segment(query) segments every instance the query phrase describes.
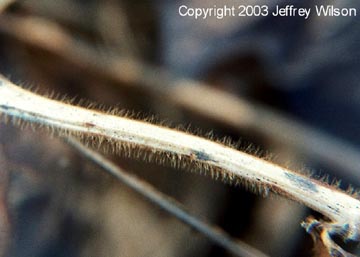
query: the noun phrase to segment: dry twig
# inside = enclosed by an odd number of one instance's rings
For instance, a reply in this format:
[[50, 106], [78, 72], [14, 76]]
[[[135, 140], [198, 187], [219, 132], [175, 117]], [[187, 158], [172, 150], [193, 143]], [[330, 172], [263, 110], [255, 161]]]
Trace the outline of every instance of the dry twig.
[[281, 167], [221, 144], [183, 132], [127, 118], [99, 112], [48, 99], [17, 87], [3, 78], [0, 82], [0, 112], [11, 118], [16, 118], [43, 126], [50, 129], [59, 134], [72, 135], [81, 138], [91, 138], [99, 140], [99, 145], [104, 140], [113, 145], [119, 151], [131, 156], [132, 151], [137, 149], [141, 152], [146, 151], [172, 161], [175, 166], [182, 167], [188, 161], [199, 164], [201, 168], [207, 168], [213, 177], [219, 176], [229, 181], [245, 181], [246, 185], [254, 188], [265, 195], [271, 191], [282, 195], [288, 198], [299, 202], [325, 215], [330, 221], [314, 221], [303, 223], [307, 231], [313, 233], [315, 227], [319, 232], [324, 243], [328, 248], [330, 252], [339, 251], [340, 247], [331, 239], [330, 235], [337, 234], [348, 240], [360, 240], [360, 202], [353, 197], [333, 187], [300, 174]]
[[[208, 85], [191, 80], [181, 80], [163, 70], [149, 65], [145, 65], [133, 59], [122, 58], [111, 56], [102, 59], [98, 53], [88, 45], [75, 40], [62, 28], [48, 20], [37, 18], [21, 18], [10, 14], [0, 18], [0, 31], [10, 35], [27, 44], [50, 52], [84, 68], [91, 72], [115, 81], [120, 85], [131, 87], [141, 87], [145, 90], [153, 93], [163, 99], [167, 99], [183, 108], [190, 109], [204, 117], [212, 119], [237, 129], [247, 129], [263, 135], [272, 140], [276, 140], [302, 153], [310, 158], [320, 160], [331, 165], [334, 169], [343, 172], [338, 176], [356, 179], [354, 184], [359, 184], [360, 178], [360, 165], [359, 161], [360, 153], [356, 148], [340, 140], [301, 124], [281, 114], [227, 93], [210, 87]], [[202, 99], [194, 100], [193, 95], [202, 95]], [[215, 110], [214, 105], [222, 106]]]

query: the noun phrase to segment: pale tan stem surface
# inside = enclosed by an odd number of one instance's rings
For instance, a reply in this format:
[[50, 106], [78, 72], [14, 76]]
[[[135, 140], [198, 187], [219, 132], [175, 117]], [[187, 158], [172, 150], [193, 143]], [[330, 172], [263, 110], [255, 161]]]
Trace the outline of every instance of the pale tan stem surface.
[[0, 79], [0, 112], [11, 117], [16, 117], [20, 119], [52, 128], [56, 131], [80, 135], [92, 135], [104, 138], [113, 142], [121, 142], [125, 144], [141, 147], [154, 152], [161, 152], [178, 157], [176, 161], [181, 162], [181, 157], [187, 157], [194, 161], [222, 170], [232, 177], [244, 179], [250, 183], [261, 185], [267, 189], [299, 202], [325, 215], [332, 221], [331, 226], [334, 232], [343, 234], [347, 238], [358, 239], [360, 234], [360, 202], [347, 194], [329, 186], [305, 176], [218, 143], [180, 131], [122, 117], [110, 115], [48, 99], [25, 90], [4, 79]]

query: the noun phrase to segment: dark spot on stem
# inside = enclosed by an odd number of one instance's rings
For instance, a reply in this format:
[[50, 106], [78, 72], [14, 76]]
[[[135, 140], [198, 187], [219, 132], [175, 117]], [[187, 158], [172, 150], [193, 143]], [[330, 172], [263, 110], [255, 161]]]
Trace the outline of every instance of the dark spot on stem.
[[303, 188], [305, 188], [310, 191], [314, 192], [318, 192], [316, 184], [309, 180], [309, 179], [289, 173], [286, 173], [285, 175], [292, 183], [297, 185]]
[[193, 151], [193, 154], [197, 160], [204, 161], [211, 161], [215, 162], [211, 156], [201, 151]]
[[328, 208], [337, 213], [339, 213], [339, 209], [337, 208], [335, 208], [329, 205], [327, 205]]
[[90, 128], [95, 127], [95, 124], [87, 122], [85, 124], [86, 127]]
[[14, 109], [14, 108], [4, 105], [0, 105], [0, 109], [7, 110]]

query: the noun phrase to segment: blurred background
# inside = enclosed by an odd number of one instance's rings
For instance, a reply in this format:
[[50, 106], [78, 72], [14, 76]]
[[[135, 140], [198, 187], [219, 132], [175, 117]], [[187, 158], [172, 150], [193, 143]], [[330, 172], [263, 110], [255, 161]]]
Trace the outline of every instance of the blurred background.
[[[340, 187], [345, 190], [351, 185], [360, 186], [360, 86], [360, 25], [358, 17], [310, 17], [307, 21], [301, 17], [244, 17], [198, 20], [178, 15], [178, 6], [204, 7], [246, 4], [267, 4], [272, 12], [276, 5], [286, 6], [290, 0], [222, 1], [191, 0], [187, 1], [67, 0], [23, 0], [9, 2], [0, 15], [0, 72], [14, 82], [43, 94], [76, 98], [75, 102], [95, 102], [101, 104], [103, 109], [114, 107], [131, 111], [139, 119], [153, 116], [171, 126], [190, 127], [190, 131], [203, 135], [211, 131], [215, 139], [227, 137], [238, 145], [239, 149], [271, 160], [276, 163], [323, 178], [327, 173], [329, 182], [341, 178]], [[1, 254], [12, 257], [163, 256], [233, 256], [228, 252], [117, 181], [66, 144], [42, 131], [0, 123], [0, 194]], [[247, 191], [244, 187], [225, 184], [194, 172], [188, 172], [106, 153], [108, 157], [129, 172], [137, 175], [180, 202], [195, 216], [220, 227], [233, 237], [245, 242], [270, 256], [316, 256], [312, 239], [299, 224], [309, 215], [322, 216], [304, 207], [277, 196], [265, 198]], [[290, 3], [300, 7], [312, 7], [317, 4], [359, 8], [360, 2], [355, 0], [341, 1], [324, 0], [294, 1]]]

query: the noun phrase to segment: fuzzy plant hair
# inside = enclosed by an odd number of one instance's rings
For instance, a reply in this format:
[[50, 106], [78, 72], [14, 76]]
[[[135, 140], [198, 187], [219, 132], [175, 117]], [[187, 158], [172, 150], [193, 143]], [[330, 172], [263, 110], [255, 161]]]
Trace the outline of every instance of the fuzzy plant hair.
[[272, 192], [303, 204], [325, 216], [327, 220], [317, 220], [312, 217], [307, 218], [302, 224], [306, 231], [321, 239], [331, 255], [336, 256], [354, 256], [344, 250], [331, 238], [335, 235], [340, 236], [345, 240], [360, 241], [360, 202], [357, 198], [357, 194], [342, 191], [336, 187], [294, 171], [279, 166], [259, 158], [235, 149], [228, 145], [191, 134], [187, 132], [158, 125], [145, 121], [132, 119], [126, 116], [119, 116], [111, 112], [103, 112], [73, 105], [63, 101], [54, 100], [23, 89], [4, 78], [0, 78], [0, 111], [3, 121], [11, 121], [15, 124], [21, 124], [25, 123], [44, 128], [55, 135], [65, 137], [75, 137], [92, 146], [98, 147], [105, 146], [109, 147], [117, 153], [131, 157], [139, 157], [158, 162], [167, 162], [176, 167], [183, 168], [196, 165], [198, 171], [205, 172], [215, 178], [219, 178], [226, 182], [243, 184], [250, 189], [265, 196]]

